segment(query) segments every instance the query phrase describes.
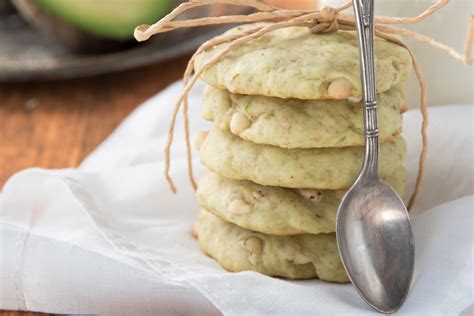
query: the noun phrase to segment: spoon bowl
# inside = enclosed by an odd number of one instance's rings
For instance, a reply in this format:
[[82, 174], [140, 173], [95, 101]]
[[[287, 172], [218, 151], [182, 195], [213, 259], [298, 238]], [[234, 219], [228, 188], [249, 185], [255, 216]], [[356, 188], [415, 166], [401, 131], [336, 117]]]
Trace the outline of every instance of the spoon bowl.
[[378, 311], [385, 313], [392, 313], [398, 310], [407, 296], [409, 290], [414, 268], [414, 242], [408, 213], [402, 201], [396, 193], [389, 185], [375, 177], [361, 177], [348, 192], [341, 203], [337, 218], [336, 236], [342, 261], [351, 281], [367, 303]]

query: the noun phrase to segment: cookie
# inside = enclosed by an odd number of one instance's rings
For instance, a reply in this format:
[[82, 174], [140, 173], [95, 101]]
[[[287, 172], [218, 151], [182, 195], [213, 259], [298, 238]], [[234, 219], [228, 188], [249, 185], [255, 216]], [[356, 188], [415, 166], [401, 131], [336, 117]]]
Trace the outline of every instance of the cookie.
[[[197, 197], [200, 207], [212, 213], [225, 221], [233, 223], [243, 228], [271, 235], [294, 235], [306, 233], [315, 234], [335, 232], [336, 213], [342, 197], [347, 190], [334, 190], [292, 189], [259, 185], [249, 181], [228, 179], [221, 177], [214, 173], [209, 172], [200, 179], [197, 192]], [[400, 167], [386, 180], [402, 197], [405, 192], [407, 179], [404, 167]]]
[[[215, 122], [222, 131], [229, 131], [243, 139], [257, 143], [289, 148], [313, 148], [359, 146], [364, 146], [364, 130], [363, 105], [359, 102], [350, 102], [346, 100], [303, 100], [233, 94], [227, 91], [207, 86], [204, 93], [202, 112], [204, 118]], [[381, 142], [402, 130], [402, 117], [400, 110], [403, 99], [402, 88], [394, 88], [379, 95], [377, 112], [379, 125], [379, 135]]]
[[224, 221], [209, 212], [202, 210], [198, 220], [196, 228], [199, 244], [203, 252], [214, 258], [223, 268], [232, 272], [249, 271], [255, 271], [270, 276], [284, 277], [291, 279], [298, 279], [319, 278], [326, 281], [337, 282], [349, 282], [339, 257], [335, 234], [320, 234], [316, 235], [306, 234], [291, 236], [272, 236], [254, 232]]
[[[319, 148], [307, 149], [288, 149], [267, 145], [256, 144], [242, 139], [229, 132], [224, 132], [214, 126], [205, 139], [200, 149], [201, 162], [208, 168], [223, 177], [238, 180], [248, 180], [263, 185], [297, 188], [327, 189], [332, 190], [345, 189], [351, 186], [359, 173], [363, 161], [364, 147]], [[400, 135], [381, 144], [379, 170], [381, 178], [388, 178], [402, 163], [406, 154], [406, 143]]]

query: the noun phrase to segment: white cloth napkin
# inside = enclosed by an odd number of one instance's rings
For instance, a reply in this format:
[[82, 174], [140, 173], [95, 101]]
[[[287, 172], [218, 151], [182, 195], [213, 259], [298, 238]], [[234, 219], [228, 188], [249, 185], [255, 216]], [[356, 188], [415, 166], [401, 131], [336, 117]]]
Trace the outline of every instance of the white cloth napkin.
[[[201, 253], [190, 231], [197, 214], [198, 208], [186, 175], [185, 149], [182, 128], [179, 121], [173, 149], [172, 173], [179, 190], [177, 195], [171, 194], [163, 177], [163, 148], [172, 106], [181, 87], [181, 83], [176, 83], [138, 108], [111, 136], [76, 169], [56, 170], [30, 169], [15, 174], [4, 186], [0, 202], [0, 309], [31, 310], [58, 313], [154, 315], [158, 314], [231, 315], [332, 315], [339, 314], [364, 315], [374, 313], [363, 302], [351, 285], [330, 284], [316, 280], [293, 281], [271, 278], [252, 272], [228, 273], [212, 260]], [[411, 293], [401, 311], [400, 315], [467, 315], [473, 312], [473, 127], [473, 106], [450, 106], [430, 109], [430, 154], [427, 164], [425, 184], [413, 217], [417, 256], [415, 276]], [[405, 135], [409, 145], [408, 166], [413, 187], [420, 144], [418, 112], [410, 111], [405, 116]], [[190, 100], [193, 130], [208, 128], [209, 124], [202, 121], [199, 115], [201, 84], [192, 93]], [[203, 170], [195, 157], [195, 164], [199, 175]]]

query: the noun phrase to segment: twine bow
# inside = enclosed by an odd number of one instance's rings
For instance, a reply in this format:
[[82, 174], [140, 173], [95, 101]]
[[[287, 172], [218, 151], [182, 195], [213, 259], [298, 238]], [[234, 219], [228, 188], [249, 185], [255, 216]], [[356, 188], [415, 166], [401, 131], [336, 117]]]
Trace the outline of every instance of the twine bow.
[[[187, 152], [189, 178], [194, 188], [198, 188], [193, 173], [189, 128], [188, 105], [188, 95], [191, 89], [202, 74], [204, 72], [222, 59], [233, 49], [265, 34], [274, 30], [294, 26], [306, 26], [314, 33], [328, 33], [340, 30], [356, 30], [354, 15], [342, 12], [353, 5], [350, 1], [336, 8], [324, 7], [320, 10], [290, 10], [282, 9], [253, 0], [191, 0], [180, 5], [158, 22], [152, 25], [141, 25], [135, 29], [135, 38], [139, 41], [144, 41], [157, 34], [181, 28], [237, 23], [274, 22], [270, 24], [257, 26], [249, 30], [236, 34], [227, 34], [211, 39], [200, 46], [191, 58], [183, 75], [184, 87], [176, 103], [169, 127], [167, 143], [165, 149], [165, 177], [172, 191], [177, 192], [169, 173], [170, 167], [170, 150], [173, 139], [176, 120], [179, 109], [183, 105], [184, 122]], [[407, 207], [412, 208], [416, 200], [424, 175], [424, 169], [428, 146], [427, 132], [428, 122], [427, 99], [425, 80], [413, 53], [405, 44], [394, 35], [402, 36], [431, 46], [436, 49], [440, 50], [468, 65], [472, 65], [472, 46], [474, 38], [474, 16], [470, 17], [468, 33], [463, 54], [444, 44], [437, 42], [432, 38], [394, 25], [406, 25], [419, 23], [435, 13], [449, 2], [449, 0], [439, 0], [416, 17], [396, 17], [374, 16], [374, 24], [375, 35], [406, 48], [412, 57], [412, 64], [420, 86], [420, 110], [423, 118], [421, 128], [422, 142], [423, 146], [419, 158], [419, 169], [414, 192]], [[254, 8], [257, 12], [246, 15], [234, 15], [200, 18], [188, 20], [174, 20], [185, 11], [212, 4], [225, 4]], [[228, 43], [227, 47], [212, 57], [196, 72], [194, 63], [197, 55], [222, 43]]]

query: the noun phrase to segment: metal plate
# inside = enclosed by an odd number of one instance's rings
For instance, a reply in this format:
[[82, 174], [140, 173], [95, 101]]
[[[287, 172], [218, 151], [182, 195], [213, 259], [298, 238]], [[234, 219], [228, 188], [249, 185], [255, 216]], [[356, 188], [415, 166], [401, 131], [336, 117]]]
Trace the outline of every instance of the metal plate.
[[210, 27], [179, 30], [155, 36], [150, 40], [128, 49], [116, 52], [97, 55], [79, 55], [70, 52], [52, 40], [40, 34], [29, 26], [16, 13], [0, 17], [0, 81], [27, 81], [72, 78], [115, 72], [162, 61], [182, 55], [193, 51], [204, 41], [224, 31], [226, 27]]

